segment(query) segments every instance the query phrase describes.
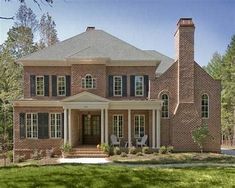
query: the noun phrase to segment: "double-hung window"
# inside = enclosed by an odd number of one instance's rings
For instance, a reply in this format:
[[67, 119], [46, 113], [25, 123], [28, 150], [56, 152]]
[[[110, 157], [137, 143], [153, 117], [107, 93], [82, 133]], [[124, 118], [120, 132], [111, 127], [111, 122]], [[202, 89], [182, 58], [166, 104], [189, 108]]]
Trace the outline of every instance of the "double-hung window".
[[118, 138], [122, 138], [123, 136], [123, 115], [114, 115], [113, 118], [113, 134], [117, 136]]
[[66, 94], [66, 77], [64, 76], [58, 76], [57, 79], [57, 95], [60, 96], [65, 96]]
[[113, 79], [113, 92], [114, 96], [122, 96], [122, 76], [114, 76]]
[[135, 129], [134, 127], [135, 132], [134, 135], [135, 133], [135, 138], [140, 138], [144, 136], [145, 126], [145, 116], [143, 115], [135, 115], [134, 117], [134, 121]]
[[26, 132], [27, 138], [38, 138], [38, 117], [36, 113], [27, 113], [26, 116]]
[[50, 116], [50, 137], [53, 138], [61, 138], [61, 134], [62, 130], [61, 132], [62, 124], [62, 120], [61, 113], [51, 113]]
[[135, 96], [143, 96], [144, 94], [144, 77], [142, 76], [135, 76]]
[[203, 94], [201, 98], [201, 117], [204, 118], [208, 118], [209, 116], [209, 98], [207, 94]]
[[36, 95], [39, 96], [44, 96], [44, 76], [36, 76]]

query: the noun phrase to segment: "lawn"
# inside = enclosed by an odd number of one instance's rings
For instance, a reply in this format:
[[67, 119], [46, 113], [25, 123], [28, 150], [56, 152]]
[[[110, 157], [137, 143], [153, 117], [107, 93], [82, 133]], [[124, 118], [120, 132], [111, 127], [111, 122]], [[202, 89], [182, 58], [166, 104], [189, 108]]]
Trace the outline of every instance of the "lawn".
[[0, 168], [0, 188], [9, 187], [105, 187], [109, 188], [122, 187], [186, 187], [231, 187], [235, 185], [235, 168], [215, 167], [205, 167], [183, 168], [163, 168], [139, 167], [135, 166], [131, 167], [115, 165], [53, 165], [49, 166], [36, 166], [16, 167]]

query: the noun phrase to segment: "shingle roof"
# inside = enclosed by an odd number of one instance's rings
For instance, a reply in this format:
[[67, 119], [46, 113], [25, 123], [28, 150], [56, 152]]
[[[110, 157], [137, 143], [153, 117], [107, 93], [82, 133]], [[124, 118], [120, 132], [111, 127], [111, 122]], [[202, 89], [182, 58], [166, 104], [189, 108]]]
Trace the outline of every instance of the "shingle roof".
[[157, 75], [161, 75], [163, 73], [174, 63], [174, 59], [171, 58], [165, 55], [161, 54], [161, 53], [154, 50], [146, 50], [144, 51], [150, 54], [156, 58], [157, 59], [161, 60], [161, 62], [159, 66], [157, 68], [156, 73]]
[[27, 56], [20, 59], [21, 60], [64, 60], [68, 58], [76, 58], [78, 59], [102, 57], [106, 58], [110, 58], [112, 60], [157, 60], [150, 54], [146, 53], [146, 52], [135, 47], [117, 38], [101, 30], [89, 30], [91, 31], [84, 32], [78, 35], [56, 44], [52, 46], [31, 54]]

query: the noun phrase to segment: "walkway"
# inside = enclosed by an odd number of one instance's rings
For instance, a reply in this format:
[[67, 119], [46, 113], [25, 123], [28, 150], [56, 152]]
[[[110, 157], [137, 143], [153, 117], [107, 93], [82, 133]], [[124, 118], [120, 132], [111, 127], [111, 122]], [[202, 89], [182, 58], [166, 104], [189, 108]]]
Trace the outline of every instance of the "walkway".
[[235, 150], [233, 149], [225, 148], [221, 148], [221, 153], [229, 155], [231, 155], [235, 156]]
[[59, 160], [58, 158], [58, 163], [74, 163], [89, 164], [101, 164], [110, 163], [111, 161], [106, 158], [60, 158]]

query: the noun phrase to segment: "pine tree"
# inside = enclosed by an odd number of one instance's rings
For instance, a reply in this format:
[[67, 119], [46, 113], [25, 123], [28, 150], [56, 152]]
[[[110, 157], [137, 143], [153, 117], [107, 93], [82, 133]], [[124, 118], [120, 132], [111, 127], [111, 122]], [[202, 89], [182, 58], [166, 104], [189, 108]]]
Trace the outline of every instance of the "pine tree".
[[50, 16], [48, 12], [45, 16], [45, 14], [42, 15], [39, 26], [40, 35], [41, 39], [40, 40], [40, 44], [41, 48], [53, 45], [54, 44], [59, 41], [57, 35], [56, 25], [54, 21], [53, 21], [51, 16]]

